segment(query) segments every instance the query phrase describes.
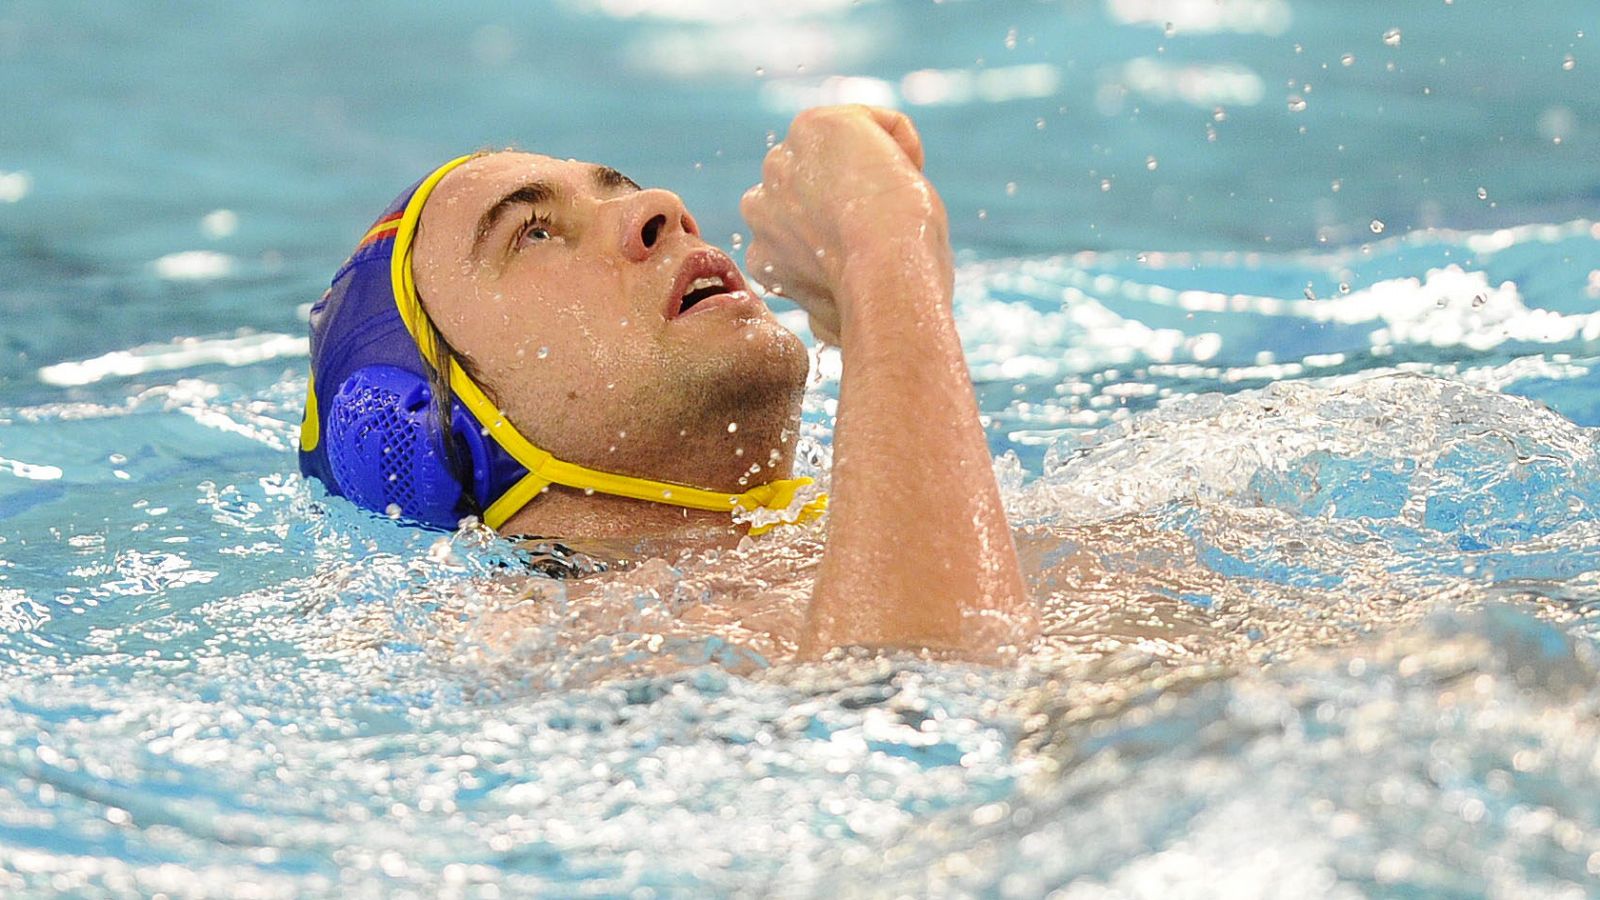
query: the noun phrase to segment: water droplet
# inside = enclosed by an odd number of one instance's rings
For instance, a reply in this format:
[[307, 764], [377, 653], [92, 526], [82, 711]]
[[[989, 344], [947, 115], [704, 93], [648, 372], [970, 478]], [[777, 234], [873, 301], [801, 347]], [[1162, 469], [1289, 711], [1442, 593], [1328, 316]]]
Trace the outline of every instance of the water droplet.
[[1100, 188], [1102, 192], [1110, 192], [1112, 185], [1111, 179], [1102, 179], [1100, 183]]
[[1165, 23], [1163, 31], [1165, 37], [1170, 38], [1174, 36], [1177, 32], [1174, 23], [1169, 21]]
[[595, 490], [592, 488], [585, 488], [583, 493], [587, 496], [592, 496], [595, 494]]
[[1368, 225], [1373, 234], [1381, 234], [1385, 229], [1385, 223], [1378, 219], [1373, 219]]
[[978, 219], [982, 220], [986, 220], [988, 214], [986, 209], [979, 209], [977, 212]]
[[727, 427], [727, 431], [730, 433], [736, 432], [738, 428], [738, 424], [735, 422], [730, 422]]
[[1035, 125], [1036, 130], [1044, 130], [1046, 126], [1045, 119], [1041, 118], [1036, 118]]
[[1562, 62], [1562, 69], [1566, 71], [1572, 71], [1575, 67], [1575, 59], [1573, 55], [1567, 53]]
[[744, 448], [735, 448], [734, 455], [737, 457], [742, 457], [744, 454]]
[[1342, 294], [1347, 294], [1350, 292], [1351, 288], [1348, 282], [1341, 282], [1339, 285], [1339, 292]]
[[1287, 107], [1289, 111], [1298, 113], [1306, 110], [1307, 104], [1303, 97], [1296, 95], [1290, 95], [1287, 100]]
[[1306, 299], [1312, 301], [1319, 300], [1312, 284], [1308, 282], [1304, 289], [1303, 293]]
[[1212, 119], [1218, 123], [1226, 121], [1227, 115], [1225, 108], [1221, 106], [1216, 106], [1212, 112]]
[[396, 519], [400, 517], [402, 513], [402, 509], [398, 503], [390, 503], [385, 508], [385, 515], [392, 519]]
[[1155, 171], [1158, 167], [1159, 163], [1155, 156], [1152, 155], [1147, 157], [1145, 165], [1146, 169], [1150, 171]]
[[1345, 53], [1340, 56], [1340, 61], [1343, 66], [1348, 67], [1352, 66], [1355, 61], [1355, 56], [1351, 53]]
[[1136, 257], [1136, 261], [1142, 264], [1148, 262], [1148, 255], [1143, 252], [1139, 252]]
[[1014, 196], [1017, 190], [1017, 186], [1015, 182], [1007, 182], [1005, 186], [1005, 193], [1009, 196]]
[[543, 359], [549, 357], [550, 349], [546, 346], [541, 346], [538, 350], [536, 355], [538, 359]]
[[1436, 301], [1436, 308], [1443, 309], [1448, 305], [1448, 297], [1441, 296]]
[[1476, 193], [1479, 200], [1486, 200], [1488, 195], [1486, 188], [1482, 186], [1478, 187]]
[[1334, 179], [1331, 183], [1330, 187], [1332, 192], [1337, 193], [1341, 191], [1342, 187], [1342, 179]]
[[740, 233], [736, 232], [731, 235], [730, 241], [732, 248], [736, 250], [741, 248], [744, 241], [744, 236]]
[[1017, 44], [1017, 29], [1013, 27], [1008, 30], [1004, 40], [1004, 45], [1007, 50], [1014, 50]]
[[757, 78], [764, 77], [765, 73], [764, 67], [756, 66], [754, 71]]
[[1383, 33], [1383, 42], [1389, 46], [1398, 46], [1401, 42], [1402, 34], [1401, 29], [1397, 28], [1391, 28]]

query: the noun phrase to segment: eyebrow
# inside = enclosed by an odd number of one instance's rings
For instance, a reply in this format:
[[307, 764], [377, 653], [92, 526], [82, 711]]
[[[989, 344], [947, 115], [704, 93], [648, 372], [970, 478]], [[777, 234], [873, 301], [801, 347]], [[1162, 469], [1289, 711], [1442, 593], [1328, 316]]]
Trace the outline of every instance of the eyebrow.
[[626, 187], [634, 191], [642, 190], [641, 186], [631, 178], [614, 168], [607, 166], [596, 166], [592, 171], [592, 178], [597, 187], [605, 189], [613, 189]]
[[[500, 198], [481, 215], [476, 226], [472, 248], [474, 254], [478, 253], [481, 244], [511, 209], [521, 206], [535, 206], [551, 203], [560, 199], [564, 193], [560, 186], [548, 181], [537, 180], [520, 186]], [[591, 169], [591, 178], [596, 187], [605, 190], [614, 190], [625, 187], [633, 191], [643, 190], [639, 184], [618, 170], [608, 166], [596, 166]]]
[[561, 195], [559, 187], [547, 181], [535, 181], [520, 186], [500, 198], [481, 215], [478, 221], [472, 247], [475, 255], [484, 240], [506, 214], [513, 208], [524, 205], [533, 206], [550, 203]]

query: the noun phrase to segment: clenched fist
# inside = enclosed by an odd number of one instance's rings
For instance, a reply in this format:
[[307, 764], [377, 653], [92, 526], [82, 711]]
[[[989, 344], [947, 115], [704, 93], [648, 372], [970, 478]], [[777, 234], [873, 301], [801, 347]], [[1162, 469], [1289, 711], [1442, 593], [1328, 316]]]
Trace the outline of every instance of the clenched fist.
[[940, 281], [947, 301], [952, 268], [946, 214], [941, 199], [921, 172], [924, 150], [910, 118], [898, 112], [863, 105], [809, 109], [796, 116], [784, 141], [773, 147], [764, 160], [761, 183], [746, 191], [740, 207], [753, 235], [747, 253], [747, 270], [772, 292], [793, 300], [808, 313], [814, 335], [838, 346], [852, 318], [864, 312], [850, 306], [877, 302], [842, 289], [847, 281], [868, 269], [903, 268], [908, 279]]

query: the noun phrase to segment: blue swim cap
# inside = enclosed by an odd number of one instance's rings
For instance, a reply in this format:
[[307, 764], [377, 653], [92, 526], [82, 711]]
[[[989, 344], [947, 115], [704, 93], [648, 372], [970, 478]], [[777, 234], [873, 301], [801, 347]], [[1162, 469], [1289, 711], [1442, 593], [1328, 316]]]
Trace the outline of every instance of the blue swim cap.
[[[450, 387], [449, 429], [441, 428], [430, 377], [438, 352], [434, 330], [416, 292], [411, 260], [418, 222], [428, 197], [446, 173], [475, 157], [465, 155], [444, 164], [395, 199], [365, 235], [310, 313], [311, 372], [299, 453], [301, 471], [364, 508], [442, 528], [455, 528], [463, 516], [478, 515], [495, 529], [553, 484], [595, 492], [697, 509], [733, 512], [763, 509], [785, 512], [809, 478], [781, 479], [735, 494], [595, 470], [560, 460], [526, 440], [454, 358], [443, 375]], [[818, 496], [783, 520], [808, 520], [822, 513], [827, 498]], [[754, 535], [779, 523], [769, 522], [750, 529]]]

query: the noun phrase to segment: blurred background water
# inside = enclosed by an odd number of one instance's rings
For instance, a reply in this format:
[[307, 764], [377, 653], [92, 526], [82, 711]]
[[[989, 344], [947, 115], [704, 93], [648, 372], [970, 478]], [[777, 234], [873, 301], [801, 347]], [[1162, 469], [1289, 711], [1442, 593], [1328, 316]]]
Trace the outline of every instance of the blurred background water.
[[[614, 0], [426, 5], [11, 2], [0, 5], [0, 663], [0, 888], [6, 895], [395, 896], [800, 894], [1041, 896], [1592, 895], [1600, 873], [1600, 693], [1594, 612], [1600, 594], [1597, 361], [1600, 357], [1600, 24], [1587, 1], [1074, 0], [1013, 2]], [[304, 392], [305, 310], [379, 208], [420, 173], [467, 148], [508, 145], [604, 162], [683, 195], [711, 240], [738, 252], [737, 199], [795, 110], [831, 101], [892, 104], [916, 117], [961, 260], [956, 308], [1014, 525], [1050, 633], [1013, 668], [900, 658], [773, 666], [676, 614], [715, 595], [715, 562], [696, 558], [610, 595], [605, 616], [559, 604], [511, 649], [475, 642], [472, 629], [505, 603], [505, 546], [474, 530], [443, 539], [370, 518], [298, 479], [292, 452]], [[806, 413], [816, 458], [825, 462], [838, 359], [823, 351]], [[783, 553], [810, 538], [785, 538], [750, 553]]]

